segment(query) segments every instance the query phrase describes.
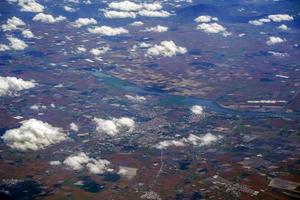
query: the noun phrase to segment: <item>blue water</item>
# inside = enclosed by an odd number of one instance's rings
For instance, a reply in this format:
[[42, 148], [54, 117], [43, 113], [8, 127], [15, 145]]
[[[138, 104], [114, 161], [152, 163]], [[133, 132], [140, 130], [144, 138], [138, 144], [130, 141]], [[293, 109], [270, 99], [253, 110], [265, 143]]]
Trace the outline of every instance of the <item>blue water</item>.
[[140, 95], [152, 95], [161, 97], [160, 105], [168, 106], [185, 105], [187, 106], [198, 105], [202, 106], [211, 111], [222, 114], [226, 115], [239, 116], [262, 117], [272, 117], [291, 118], [295, 118], [300, 119], [300, 113], [270, 112], [241, 111], [235, 110], [230, 109], [222, 107], [214, 101], [200, 98], [192, 97], [186, 97], [177, 95], [173, 95], [166, 92], [160, 87], [156, 88], [150, 87], [152, 88], [143, 88], [136, 85], [107, 74], [100, 70], [87, 71], [100, 79], [105, 83], [113, 89], [116, 89], [122, 91], [139, 94]]

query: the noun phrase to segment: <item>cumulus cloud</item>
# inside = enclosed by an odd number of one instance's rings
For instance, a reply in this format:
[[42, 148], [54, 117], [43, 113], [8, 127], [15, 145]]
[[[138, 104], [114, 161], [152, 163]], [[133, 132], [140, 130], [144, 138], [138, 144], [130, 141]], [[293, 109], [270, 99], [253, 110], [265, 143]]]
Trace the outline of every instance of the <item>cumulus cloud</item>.
[[49, 164], [53, 166], [56, 166], [61, 164], [61, 162], [59, 161], [49, 161]]
[[284, 31], [290, 30], [289, 29], [286, 25], [282, 24], [283, 25], [278, 26], [277, 29]]
[[201, 15], [203, 16], [200, 16], [194, 19], [196, 20], [193, 21], [200, 23], [207, 23], [213, 21], [218, 21], [218, 18], [216, 17], [214, 17], [206, 15]]
[[158, 3], [144, 3], [138, 4], [134, 2], [129, 1], [125, 0], [127, 1], [115, 2], [113, 2], [108, 5], [108, 7], [115, 10], [128, 11], [138, 11], [143, 9], [150, 10], [155, 11], [153, 10], [158, 10], [162, 9], [162, 6]]
[[114, 36], [122, 34], [126, 34], [130, 32], [126, 29], [122, 27], [114, 28], [107, 26], [103, 26], [99, 27], [90, 28], [87, 30], [91, 33], [98, 34], [106, 36]]
[[97, 174], [101, 174], [108, 171], [109, 172], [113, 171], [113, 169], [109, 168], [110, 164], [111, 163], [107, 160], [101, 159], [96, 160], [98, 159], [91, 158], [86, 154], [84, 152], [80, 152], [80, 153], [67, 157], [63, 162], [65, 165], [74, 170], [81, 170], [85, 168], [89, 170], [90, 173]]
[[67, 135], [63, 131], [62, 129], [53, 126], [45, 122], [40, 121], [35, 119], [30, 119], [21, 122], [21, 127], [14, 129], [9, 130], [5, 132], [5, 134], [1, 137], [7, 145], [14, 149], [24, 151], [31, 150], [36, 151], [44, 148], [52, 144], [58, 143], [67, 139]]
[[23, 37], [26, 38], [34, 38], [34, 34], [30, 31], [32, 30], [27, 29], [25, 30], [23, 30], [22, 33]]
[[162, 7], [160, 3], [137, 3], [129, 1], [125, 0], [127, 1], [115, 2], [111, 2], [107, 7], [115, 11], [105, 11], [105, 16], [111, 18], [125, 18], [129, 17], [134, 18], [138, 15], [148, 17], [167, 17], [171, 15], [169, 12], [162, 10], [161, 11]]
[[150, 32], [164, 32], [168, 31], [168, 27], [159, 25], [156, 26], [147, 28], [143, 31]]
[[136, 14], [135, 12], [119, 11], [110, 11], [106, 10], [105, 12], [104, 10], [104, 16], [107, 18], [113, 18], [111, 19], [116, 18], [136, 18]]
[[272, 21], [275, 22], [288, 21], [292, 21], [294, 18], [291, 16], [287, 14], [273, 14], [275, 15], [270, 15], [266, 18], [256, 19], [258, 20], [250, 20], [248, 23], [253, 25], [260, 26], [264, 24], [264, 23], [268, 23]]
[[293, 16], [291, 16], [287, 14], [276, 14], [272, 15], [269, 15], [268, 18], [269, 19], [273, 21], [274, 22], [288, 21], [292, 21], [294, 19]]
[[80, 27], [90, 25], [97, 24], [97, 21], [93, 18], [79, 18], [74, 22], [74, 26], [76, 27]]
[[24, 81], [23, 79], [14, 77], [4, 77], [0, 76], [0, 96], [9, 95], [9, 96], [16, 95], [18, 92], [23, 90], [32, 88], [36, 86], [37, 84], [36, 85], [35, 81]]
[[89, 52], [95, 56], [99, 56], [105, 53], [111, 49], [108, 47], [100, 47], [98, 48], [94, 48], [90, 50], [91, 51]]
[[266, 43], [268, 45], [272, 45], [281, 43], [286, 42], [286, 39], [283, 39], [279, 37], [271, 36], [270, 36]]
[[8, 39], [10, 43], [10, 48], [12, 48], [14, 50], [23, 50], [29, 46], [23, 41], [17, 38], [10, 36], [6, 39]]
[[84, 165], [88, 163], [90, 159], [85, 153], [81, 152], [82, 153], [78, 153], [78, 154], [67, 157], [63, 162], [63, 163], [74, 170], [81, 170], [84, 166]]
[[200, 115], [201, 115], [205, 112], [204, 111], [203, 107], [198, 105], [195, 105], [191, 107], [190, 110], [191, 110], [193, 114]]
[[142, 10], [137, 13], [141, 16], [148, 17], [167, 17], [171, 16], [171, 13], [168, 12], [163, 10], [158, 11], [146, 10]]
[[19, 26], [24, 26], [26, 25], [24, 21], [14, 16], [14, 17], [11, 18], [7, 20], [6, 24], [3, 24], [2, 27], [3, 31], [10, 31], [19, 29]]
[[40, 13], [38, 14], [33, 17], [33, 21], [39, 21], [45, 23], [57, 23], [65, 20], [66, 18], [63, 16], [61, 16], [55, 17], [49, 14]]
[[76, 9], [68, 6], [65, 6], [63, 7], [65, 11], [73, 13], [74, 12], [76, 12]]
[[217, 23], [201, 23], [203, 24], [199, 24], [197, 27], [198, 30], [202, 30], [207, 33], [222, 33], [223, 36], [227, 36], [231, 34], [225, 30], [227, 29], [221, 25]]
[[136, 21], [130, 24], [132, 26], [141, 26], [145, 24], [141, 21]]
[[94, 122], [96, 123], [96, 131], [100, 133], [104, 133], [111, 136], [115, 136], [116, 135], [123, 129], [127, 131], [131, 131], [133, 130], [135, 125], [135, 121], [130, 118], [124, 117], [120, 117], [122, 118], [112, 118], [111, 120], [107, 120], [99, 118], [94, 118]]
[[186, 48], [179, 46], [178, 46], [172, 41], [163, 41], [159, 44], [156, 44], [148, 49], [146, 55], [149, 56], [159, 56], [170, 57], [174, 56], [178, 54], [184, 54], [187, 52]]
[[0, 44], [0, 51], [6, 51], [10, 49], [9, 46], [8, 46], [4, 44]]
[[77, 126], [76, 124], [72, 122], [70, 125], [70, 130], [75, 131], [73, 132], [78, 132], [79, 130], [78, 124]]
[[260, 26], [264, 24], [264, 23], [268, 23], [272, 21], [271, 20], [266, 18], [262, 18], [262, 19], [255, 20], [251, 20], [247, 23], [257, 26]]
[[44, 8], [44, 6], [38, 3], [34, 0], [18, 0], [18, 5], [21, 7], [21, 11], [26, 12], [33, 12], [38, 13], [43, 12]]
[[163, 141], [154, 146], [155, 148], [160, 149], [166, 149], [171, 146], [184, 146], [188, 145], [201, 146], [207, 146], [212, 144], [216, 142], [223, 137], [219, 136], [217, 136], [210, 133], [208, 133], [203, 135], [197, 136], [193, 134], [190, 134], [187, 138], [183, 138], [179, 140], [169, 140]]

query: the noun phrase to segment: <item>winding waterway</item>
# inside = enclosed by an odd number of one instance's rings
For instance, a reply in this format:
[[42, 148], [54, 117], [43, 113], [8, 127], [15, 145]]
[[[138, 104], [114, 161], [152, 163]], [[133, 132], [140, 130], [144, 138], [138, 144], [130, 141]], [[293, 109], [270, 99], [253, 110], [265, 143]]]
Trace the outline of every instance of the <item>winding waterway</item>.
[[272, 117], [289, 118], [293, 118], [300, 119], [300, 113], [272, 112], [248, 111], [242, 111], [225, 108], [221, 106], [217, 103], [211, 100], [193, 97], [188, 97], [170, 94], [167, 92], [162, 91], [151, 88], [143, 88], [129, 82], [110, 75], [100, 70], [89, 71], [93, 76], [99, 77], [102, 81], [113, 89], [129, 92], [135, 93], [141, 95], [151, 95], [160, 96], [163, 100], [159, 103], [170, 106], [181, 105], [185, 105], [189, 106], [197, 104], [206, 108], [214, 112], [226, 115], [240, 116], [259, 117]]

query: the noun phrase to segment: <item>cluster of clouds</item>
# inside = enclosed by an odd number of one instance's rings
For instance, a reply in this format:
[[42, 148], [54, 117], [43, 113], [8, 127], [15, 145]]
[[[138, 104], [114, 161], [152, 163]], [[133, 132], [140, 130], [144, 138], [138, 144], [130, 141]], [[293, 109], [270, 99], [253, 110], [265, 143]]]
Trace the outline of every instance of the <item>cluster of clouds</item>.
[[105, 36], [114, 36], [122, 34], [128, 34], [129, 32], [128, 30], [122, 27], [112, 28], [114, 27], [104, 26], [97, 26], [99, 27], [88, 28], [88, 30], [90, 33], [97, 34]]
[[14, 77], [4, 77], [0, 76], [0, 96], [4, 96], [6, 95], [10, 96], [17, 95], [19, 91], [32, 88], [36, 86], [38, 84], [34, 81], [24, 81], [23, 79]]
[[108, 18], [136, 18], [139, 14], [139, 16], [150, 17], [167, 17], [171, 15], [172, 14], [164, 10], [162, 10], [161, 4], [157, 2], [153, 3], [137, 3], [126, 0], [127, 1], [116, 2], [112, 2], [108, 4], [108, 9], [104, 9], [104, 16]]
[[197, 29], [200, 30], [204, 31], [206, 33], [214, 33], [212, 34], [220, 33], [225, 37], [231, 35], [231, 33], [229, 33], [225, 27], [217, 23], [216, 21], [218, 21], [218, 18], [216, 17], [205, 15], [201, 15], [203, 16], [199, 16], [193, 20], [196, 21], [194, 22], [201, 23], [197, 25]]
[[135, 122], [133, 119], [126, 117], [123, 117], [119, 118], [113, 118], [109, 120], [104, 119], [100, 118], [94, 118], [94, 121], [96, 125], [96, 131], [99, 133], [104, 133], [110, 136], [114, 136], [118, 134], [122, 131], [129, 131], [129, 132], [133, 131], [135, 126]]
[[198, 24], [196, 29], [204, 31], [206, 33], [214, 33], [212, 34], [221, 33], [224, 37], [231, 35], [231, 33], [229, 33], [225, 27], [217, 23], [216, 21], [218, 21], [218, 18], [216, 17], [205, 15], [201, 15], [203, 16], [198, 16], [194, 21], [201, 24]]
[[21, 29], [21, 27], [24, 27], [26, 25], [24, 21], [17, 17], [13, 16], [12, 18], [7, 19], [6, 23], [1, 26], [3, 31], [11, 31]]
[[87, 169], [90, 173], [97, 174], [101, 174], [107, 172], [111, 172], [114, 170], [109, 167], [111, 163], [107, 160], [103, 159], [97, 159], [89, 157], [86, 153], [82, 152], [79, 153], [68, 157], [62, 162], [65, 164], [65, 165], [74, 170], [78, 171], [83, 169]]
[[[21, 31], [22, 36], [25, 38], [33, 38], [35, 37], [31, 30], [25, 28], [26, 24], [23, 20], [17, 17], [14, 16], [8, 19], [7, 19], [6, 23], [2, 24], [1, 27], [4, 32], [17, 31]], [[7, 35], [7, 40], [11, 43], [8, 45], [4, 44], [0, 44], [0, 51], [15, 50], [23, 50], [29, 46], [22, 40], [12, 36], [13, 35]]]
[[291, 16], [287, 14], [272, 14], [274, 15], [269, 15], [265, 18], [257, 19], [259, 20], [251, 20], [247, 23], [257, 26], [260, 26], [266, 23], [275, 22], [290, 21], [294, 20], [293, 16]]
[[168, 27], [159, 25], [157, 25], [157, 26], [145, 28], [145, 30], [143, 31], [148, 32], [157, 32], [158, 33], [163, 32], [167, 32], [168, 31]]
[[61, 128], [55, 127], [45, 122], [34, 119], [30, 119], [21, 122], [22, 125], [19, 128], [11, 129], [5, 132], [5, 134], [1, 137], [7, 145], [14, 149], [24, 151], [31, 150], [36, 151], [44, 148], [52, 144], [55, 144], [65, 140], [68, 138]]
[[176, 146], [181, 147], [189, 145], [199, 146], [198, 147], [211, 145], [212, 144], [218, 141], [223, 138], [221, 136], [217, 136], [210, 133], [208, 133], [203, 135], [197, 136], [193, 134], [190, 134], [187, 138], [183, 138], [179, 140], [167, 140], [160, 142], [156, 145], [154, 147], [158, 149], [166, 149], [171, 146]]
[[177, 46], [174, 42], [170, 40], [171, 41], [163, 41], [159, 44], [155, 44], [155, 45], [147, 49], [146, 56], [156, 56], [171, 57], [179, 54], [183, 54], [187, 53], [187, 49], [185, 47]]
[[32, 12], [36, 13], [43, 12], [44, 10], [44, 6], [39, 3], [35, 0], [6, 0], [10, 3], [16, 3], [20, 6], [20, 10], [23, 12]]
[[60, 22], [66, 20], [66, 17], [62, 16], [55, 17], [50, 14], [38, 13], [40, 14], [35, 15], [32, 20], [35, 21], [39, 21], [45, 23], [49, 23], [51, 24]]

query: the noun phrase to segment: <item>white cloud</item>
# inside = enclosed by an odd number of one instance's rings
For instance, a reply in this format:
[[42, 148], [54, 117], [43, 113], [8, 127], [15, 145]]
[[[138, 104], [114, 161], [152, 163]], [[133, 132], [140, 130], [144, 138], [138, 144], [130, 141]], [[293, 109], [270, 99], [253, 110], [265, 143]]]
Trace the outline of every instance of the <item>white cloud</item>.
[[270, 37], [269, 38], [266, 43], [268, 45], [272, 45], [281, 43], [286, 42], [286, 39], [283, 39], [279, 37], [272, 36]]
[[291, 16], [287, 14], [276, 14], [274, 15], [269, 15], [268, 18], [269, 19], [273, 21], [274, 22], [288, 21], [292, 21], [294, 18]]
[[264, 23], [268, 23], [272, 21], [271, 20], [266, 18], [262, 18], [262, 19], [255, 20], [251, 20], [247, 23], [257, 26], [260, 26], [264, 24]]
[[218, 141], [220, 138], [221, 140], [221, 136], [216, 136], [210, 133], [208, 133], [204, 135], [197, 136], [193, 134], [190, 134], [188, 138], [186, 138], [186, 141], [191, 144], [198, 146], [206, 146]]
[[61, 162], [59, 161], [49, 161], [49, 164], [53, 166], [56, 166], [61, 164]]
[[67, 139], [66, 135], [61, 128], [55, 127], [45, 122], [40, 121], [35, 119], [30, 119], [21, 122], [21, 127], [13, 129], [6, 131], [2, 138], [7, 145], [14, 149], [25, 151], [28, 150], [38, 151], [36, 150], [42, 149], [52, 144], [58, 143]]
[[278, 52], [272, 51], [268, 51], [268, 53], [272, 55], [278, 57], [282, 57], [280, 58], [285, 57], [289, 56], [289, 54], [287, 53]]
[[171, 15], [169, 12], [162, 10], [161, 11], [162, 7], [160, 3], [137, 3], [129, 1], [125, 0], [127, 1], [115, 2], [111, 2], [108, 6], [109, 8], [113, 10], [114, 11], [105, 11], [105, 16], [109, 18], [125, 18], [129, 17], [134, 18], [138, 15], [148, 17], [167, 17]]
[[155, 148], [160, 149], [166, 149], [171, 146], [184, 146], [187, 144], [183, 142], [185, 141], [179, 140], [166, 140], [164, 141], [158, 143], [160, 144], [155, 145]]
[[205, 23], [213, 21], [218, 21], [218, 19], [219, 18], [206, 15], [202, 15], [204, 16], [200, 16], [194, 19], [196, 20], [193, 21], [200, 23]]
[[18, 4], [21, 8], [21, 11], [26, 12], [34, 12], [36, 13], [43, 12], [44, 8], [44, 6], [38, 3], [34, 0], [18, 0]]
[[111, 164], [108, 160], [100, 159], [96, 160], [98, 159], [91, 158], [86, 154], [84, 152], [80, 152], [80, 153], [73, 155], [70, 156], [65, 159], [63, 163], [73, 170], [81, 170], [85, 168], [91, 173], [96, 174], [100, 174], [113, 171], [113, 169], [109, 168], [110, 164]]
[[84, 166], [86, 164], [90, 161], [90, 158], [83, 152], [79, 153], [78, 154], [67, 157], [63, 162], [63, 163], [74, 170], [81, 170]]
[[107, 18], [136, 18], [136, 14], [134, 12], [120, 11], [106, 11], [108, 10], [104, 11], [104, 16]]
[[24, 21], [14, 16], [14, 17], [11, 18], [7, 20], [6, 24], [3, 24], [2, 27], [3, 31], [10, 31], [19, 29], [19, 26], [24, 26], [26, 25]]
[[159, 11], [146, 10], [142, 10], [137, 13], [141, 16], [148, 17], [167, 17], [171, 16], [171, 13], [168, 12], [163, 10]]
[[144, 23], [141, 21], [136, 21], [130, 24], [132, 26], [142, 26]]
[[111, 172], [114, 170], [110, 168], [109, 169], [110, 162], [107, 160], [101, 159], [97, 160], [95, 159], [91, 159], [91, 160], [86, 166], [90, 173], [97, 174], [101, 174], [107, 172]]
[[86, 52], [86, 48], [83, 46], [78, 46], [76, 49], [77, 54], [78, 53], [81, 53]]
[[126, 98], [131, 101], [139, 103], [146, 101], [146, 98], [145, 97], [136, 95], [136, 96], [129, 95], [125, 95]]
[[198, 105], [195, 105], [191, 107], [190, 110], [191, 110], [193, 114], [200, 115], [201, 115], [205, 112], [204, 111], [203, 107]]
[[10, 36], [7, 38], [10, 42], [10, 47], [15, 50], [23, 50], [29, 46], [23, 41], [17, 38]]
[[151, 3], [147, 4], [147, 3], [138, 4], [134, 2], [129, 1], [125, 0], [127, 1], [115, 2], [113, 2], [108, 5], [108, 7], [115, 10], [128, 11], [138, 11], [143, 9], [148, 10], [153, 10], [151, 11], [158, 10], [162, 9], [162, 6], [158, 3]]
[[94, 122], [96, 123], [96, 131], [100, 133], [104, 133], [110, 135], [110, 136], [114, 136], [120, 132], [122, 128], [123, 129], [126, 129], [126, 131], [131, 131], [133, 130], [135, 125], [135, 121], [129, 118], [125, 117], [120, 117], [122, 118], [114, 118], [110, 120], [107, 120], [99, 118], [94, 118]]
[[78, 124], [77, 126], [76, 124], [72, 122], [70, 125], [70, 130], [75, 131], [73, 132], [78, 132], [79, 130]]
[[44, 23], [57, 23], [65, 20], [66, 18], [63, 16], [61, 16], [55, 17], [49, 14], [40, 13], [38, 14], [33, 17], [33, 21], [40, 21]]
[[34, 38], [34, 34], [30, 31], [32, 30], [27, 29], [22, 31], [22, 35], [26, 38]]
[[223, 36], [227, 36], [231, 34], [225, 30], [227, 29], [221, 25], [217, 23], [202, 23], [197, 26], [197, 29], [202, 30], [207, 33], [222, 33]]
[[74, 26], [79, 27], [90, 25], [95, 24], [97, 24], [97, 21], [93, 18], [79, 18], [74, 22]]
[[286, 25], [282, 24], [283, 25], [278, 26], [277, 29], [284, 31], [290, 30], [289, 29]]
[[76, 9], [68, 6], [65, 6], [63, 7], [65, 11], [73, 13], [74, 12], [76, 12]]
[[108, 47], [101, 47], [99, 48], [94, 48], [90, 50], [90, 54], [91, 53], [95, 56], [99, 56], [105, 53], [111, 49]]
[[160, 45], [156, 44], [148, 49], [146, 55], [149, 56], [159, 56], [170, 57], [174, 56], [178, 54], [184, 54], [187, 52], [186, 48], [179, 46], [178, 46], [172, 41], [163, 41], [159, 44]]
[[9, 46], [8, 46], [4, 44], [0, 44], [0, 53], [2, 51], [6, 51], [10, 49]]
[[129, 33], [127, 29], [125, 29], [122, 27], [114, 28], [107, 26], [103, 26], [99, 27], [90, 28], [87, 30], [91, 33], [98, 34], [106, 36], [114, 36], [122, 34], [126, 34]]
[[275, 22], [288, 21], [292, 21], [294, 18], [291, 16], [287, 14], [276, 14], [274, 15], [270, 15], [266, 18], [262, 18], [257, 20], [250, 20], [248, 23], [253, 25], [260, 26], [264, 24], [264, 23], [268, 23], [272, 21]]
[[168, 27], [159, 25], [152, 27], [150, 27], [145, 29], [146, 32], [164, 32], [168, 31]]
[[208, 133], [203, 135], [197, 136], [193, 134], [190, 134], [187, 138], [183, 138], [179, 140], [166, 140], [161, 142], [156, 145], [154, 145], [155, 148], [160, 149], [166, 149], [171, 146], [184, 146], [188, 145], [201, 146], [206, 146], [211, 145], [211, 144], [216, 142], [222, 138], [221, 136], [217, 136], [210, 133]]
[[16, 95], [18, 92], [23, 90], [32, 88], [36, 86], [37, 84], [33, 81], [24, 81], [23, 79], [19, 79], [15, 77], [1, 77], [0, 75], [0, 96], [9, 95], [9, 96]]

